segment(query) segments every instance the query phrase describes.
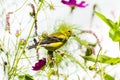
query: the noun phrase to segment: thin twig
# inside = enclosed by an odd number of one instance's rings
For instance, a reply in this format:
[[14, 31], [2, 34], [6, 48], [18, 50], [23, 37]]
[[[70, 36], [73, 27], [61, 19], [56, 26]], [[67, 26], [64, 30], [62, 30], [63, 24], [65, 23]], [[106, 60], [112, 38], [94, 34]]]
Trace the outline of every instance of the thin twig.
[[35, 21], [35, 35], [37, 36], [38, 35], [37, 32], [37, 20], [35, 8], [33, 4], [31, 3], [27, 4], [30, 6], [31, 6], [33, 14]]
[[83, 33], [87, 33], [91, 34], [96, 38], [99, 48], [100, 48], [97, 55], [96, 59], [95, 64], [97, 63], [100, 52], [102, 49], [102, 47], [98, 38], [96, 34], [93, 32], [89, 30], [85, 30], [81, 32]]
[[90, 25], [91, 27], [94, 19], [95, 14], [94, 13], [95, 9], [96, 11], [97, 5], [97, 4], [94, 4], [92, 8], [92, 12], [90, 21]]

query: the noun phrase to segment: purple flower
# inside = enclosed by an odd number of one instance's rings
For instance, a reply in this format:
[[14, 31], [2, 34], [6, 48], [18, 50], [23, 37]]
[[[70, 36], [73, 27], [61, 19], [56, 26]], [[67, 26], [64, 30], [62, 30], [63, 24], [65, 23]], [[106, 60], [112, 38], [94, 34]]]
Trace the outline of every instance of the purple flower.
[[61, 1], [64, 5], [65, 4], [71, 7], [75, 7], [76, 6], [82, 8], [86, 8], [84, 7], [88, 6], [88, 3], [87, 5], [85, 1], [81, 1], [78, 5], [76, 2], [76, 0], [71, 0], [67, 1], [63, 0]]
[[76, 6], [76, 0], [71, 0], [67, 1], [64, 0], [60, 1], [64, 4], [69, 5], [71, 7]]
[[83, 1], [82, 1], [78, 4], [75, 5], [82, 8], [84, 8], [89, 5], [85, 3], [87, 2]]
[[35, 62], [35, 66], [32, 66], [33, 70], [36, 71], [40, 70], [42, 68], [46, 65], [46, 58], [44, 58], [40, 60], [36, 63]]

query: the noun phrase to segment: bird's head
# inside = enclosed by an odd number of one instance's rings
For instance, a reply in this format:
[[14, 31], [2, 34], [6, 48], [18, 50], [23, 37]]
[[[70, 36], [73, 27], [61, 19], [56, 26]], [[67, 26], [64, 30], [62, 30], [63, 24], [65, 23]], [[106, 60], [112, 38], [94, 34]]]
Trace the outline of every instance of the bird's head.
[[72, 34], [72, 30], [68, 30], [64, 31], [64, 35], [65, 33], [67, 37], [70, 37]]
[[64, 23], [63, 23], [59, 25], [57, 29], [58, 32], [62, 32], [63, 33], [68, 37], [69, 37], [73, 34], [72, 30], [72, 26], [70, 25], [68, 25]]

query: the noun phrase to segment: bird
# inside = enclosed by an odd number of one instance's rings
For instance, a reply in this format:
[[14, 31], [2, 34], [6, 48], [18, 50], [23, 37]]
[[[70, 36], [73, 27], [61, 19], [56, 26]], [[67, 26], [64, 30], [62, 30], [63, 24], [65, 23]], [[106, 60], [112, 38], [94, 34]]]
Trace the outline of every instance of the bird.
[[37, 46], [43, 47], [49, 51], [53, 51], [52, 52], [58, 49], [64, 45], [73, 34], [72, 29], [72, 27], [68, 25], [64, 24], [63, 24], [59, 25], [59, 26], [56, 31], [50, 34], [43, 34], [38, 38], [38, 42], [35, 38], [34, 41], [35, 44], [27, 47], [29, 48], [27, 49], [37, 48]]
[[72, 34], [72, 31], [70, 30], [66, 30], [64, 31], [56, 32], [49, 35], [42, 40], [41, 39], [40, 46], [43, 47], [49, 51], [54, 51], [58, 49], [64, 45]]

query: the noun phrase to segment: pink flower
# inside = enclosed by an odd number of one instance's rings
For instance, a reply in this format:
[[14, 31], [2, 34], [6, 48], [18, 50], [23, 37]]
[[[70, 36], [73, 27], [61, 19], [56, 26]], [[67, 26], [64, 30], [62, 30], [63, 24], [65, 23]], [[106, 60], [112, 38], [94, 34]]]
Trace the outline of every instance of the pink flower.
[[63, 0], [61, 1], [64, 5], [65, 4], [71, 7], [75, 7], [76, 6], [82, 8], [86, 8], [84, 7], [88, 6], [88, 3], [87, 5], [85, 1], [81, 1], [78, 5], [76, 2], [76, 0], [71, 0], [67, 1]]
[[82, 8], [84, 8], [89, 5], [85, 3], [87, 2], [83, 1], [82, 1], [78, 4], [75, 5]]
[[63, 0], [61, 2], [64, 4], [71, 6], [69, 7], [76, 6], [76, 0], [71, 0], [67, 1]]
[[33, 70], [36, 71], [40, 70], [42, 68], [46, 65], [46, 58], [44, 58], [40, 60], [36, 63], [35, 62], [35, 66], [32, 66]]

